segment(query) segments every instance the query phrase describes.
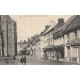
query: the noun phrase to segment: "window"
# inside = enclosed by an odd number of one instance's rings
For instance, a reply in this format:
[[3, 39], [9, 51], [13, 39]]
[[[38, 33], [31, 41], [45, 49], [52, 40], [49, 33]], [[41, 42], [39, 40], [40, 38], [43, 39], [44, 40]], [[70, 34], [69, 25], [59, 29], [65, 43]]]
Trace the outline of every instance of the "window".
[[80, 37], [80, 29], [79, 31], [79, 39]]
[[69, 41], [69, 32], [67, 35], [68, 43]]
[[75, 33], [75, 39], [77, 39], [77, 31], [73, 32]]
[[67, 37], [69, 40], [69, 34], [68, 32]]
[[51, 41], [52, 43], [52, 39], [51, 37]]

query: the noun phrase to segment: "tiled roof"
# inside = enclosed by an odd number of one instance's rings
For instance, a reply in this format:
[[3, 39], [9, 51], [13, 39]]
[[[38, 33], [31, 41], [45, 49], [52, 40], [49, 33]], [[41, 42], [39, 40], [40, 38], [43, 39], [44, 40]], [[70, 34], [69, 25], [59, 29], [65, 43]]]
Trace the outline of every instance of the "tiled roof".
[[[53, 32], [54, 37], [57, 37], [63, 34], [63, 31], [65, 33], [67, 30], [70, 30], [71, 27], [74, 27], [75, 25], [73, 22], [74, 26], [69, 26], [73, 20], [74, 21], [75, 18], [77, 17], [77, 15], [75, 15], [69, 18], [64, 24], [61, 25], [59, 25], [58, 24], [54, 27], [54, 31]], [[77, 21], [77, 23], [80, 21]], [[76, 24], [77, 26], [78, 24]], [[79, 23], [80, 24], [80, 23]]]
[[71, 17], [65, 24], [66, 28], [64, 29], [64, 33], [71, 30], [76, 28], [80, 26], [80, 15], [75, 15]]
[[36, 35], [32, 37], [31, 42], [32, 45], [36, 44], [36, 42], [40, 41], [40, 39], [39, 35]]
[[63, 24], [64, 25], [64, 24], [65, 23], [61, 24], [58, 23], [54, 28], [53, 34], [54, 36], [52, 37], [56, 37], [60, 35], [61, 35], [64, 28]]
[[53, 34], [61, 30], [62, 29], [63, 29], [64, 22], [63, 24], [57, 23], [54, 28], [54, 30]]
[[45, 35], [50, 31], [54, 29], [54, 26], [50, 26], [44, 33], [43, 35]]

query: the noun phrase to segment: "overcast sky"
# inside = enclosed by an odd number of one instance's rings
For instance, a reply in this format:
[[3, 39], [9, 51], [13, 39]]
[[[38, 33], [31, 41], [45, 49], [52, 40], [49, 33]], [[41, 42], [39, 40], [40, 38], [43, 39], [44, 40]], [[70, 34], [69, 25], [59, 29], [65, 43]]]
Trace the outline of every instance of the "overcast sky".
[[36, 16], [35, 15], [33, 16], [21, 16], [15, 15], [17, 16], [11, 16], [13, 19], [17, 21], [17, 29], [18, 41], [23, 40], [27, 40], [27, 38], [33, 36], [33, 35], [38, 34], [42, 31], [44, 30], [45, 26], [46, 25], [51, 24], [51, 20], [52, 20], [54, 25], [54, 22], [57, 23], [58, 18], [64, 18], [65, 22], [68, 18], [69, 20], [69, 17], [72, 17], [70, 15], [64, 16], [66, 15], [51, 16], [46, 16], [48, 15], [42, 16], [38, 16], [40, 15]]

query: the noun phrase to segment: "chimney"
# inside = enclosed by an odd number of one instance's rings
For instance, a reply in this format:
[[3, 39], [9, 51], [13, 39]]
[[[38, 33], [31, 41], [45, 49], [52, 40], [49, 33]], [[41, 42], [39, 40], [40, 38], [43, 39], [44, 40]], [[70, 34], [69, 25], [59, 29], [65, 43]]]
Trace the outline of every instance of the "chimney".
[[50, 26], [51, 25], [46, 25], [45, 28], [46, 31]]
[[60, 18], [59, 20], [58, 18], [58, 23], [63, 24], [64, 22], [64, 18]]

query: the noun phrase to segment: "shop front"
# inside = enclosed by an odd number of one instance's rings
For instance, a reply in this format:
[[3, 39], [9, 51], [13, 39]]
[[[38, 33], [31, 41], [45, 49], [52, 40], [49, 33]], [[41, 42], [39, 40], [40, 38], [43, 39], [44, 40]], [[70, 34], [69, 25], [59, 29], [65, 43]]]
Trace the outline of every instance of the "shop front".
[[43, 49], [44, 51], [44, 57], [47, 59], [53, 59], [54, 53], [53, 49], [53, 45], [49, 45], [51, 46], [48, 46]]
[[56, 60], [64, 59], [64, 46], [62, 45], [58, 46], [54, 46], [54, 51], [56, 54], [56, 56], [54, 56], [58, 59]]
[[71, 44], [71, 49], [72, 47], [71, 54], [71, 61], [74, 62], [80, 62], [80, 39], [74, 39], [76, 40], [72, 40], [70, 44]]

